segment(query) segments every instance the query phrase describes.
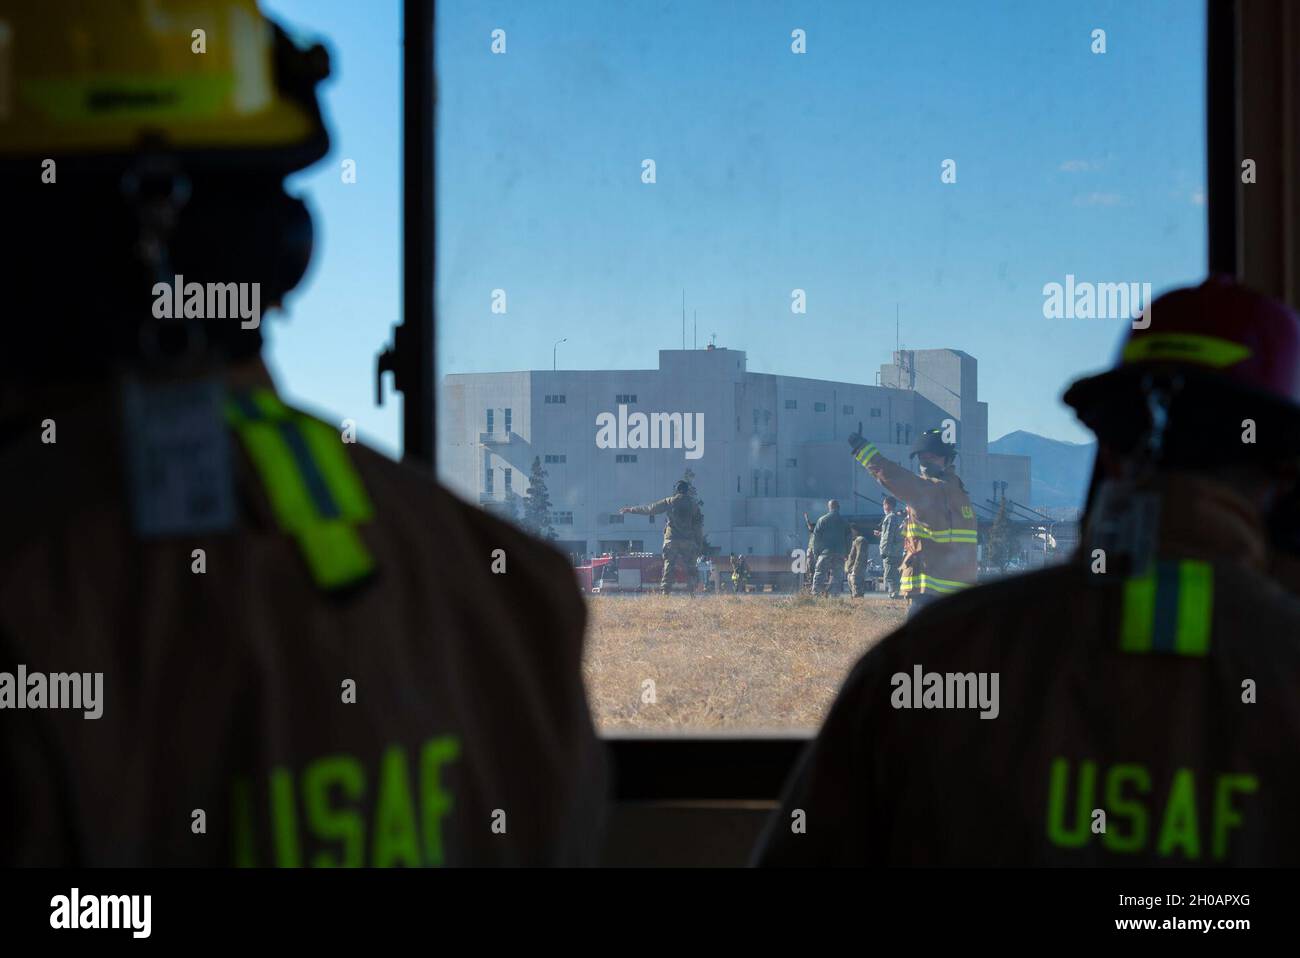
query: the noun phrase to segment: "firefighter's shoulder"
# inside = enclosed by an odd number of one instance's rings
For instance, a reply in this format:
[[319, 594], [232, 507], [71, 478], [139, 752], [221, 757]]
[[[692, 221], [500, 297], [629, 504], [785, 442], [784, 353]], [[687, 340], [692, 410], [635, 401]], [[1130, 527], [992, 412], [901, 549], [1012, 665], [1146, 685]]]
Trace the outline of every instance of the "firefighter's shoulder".
[[1007, 577], [952, 594], [923, 609], [871, 649], [857, 664], [843, 686], [846, 694], [921, 665], [927, 672], [931, 666], [947, 665], [967, 671], [1020, 655], [1056, 655], [1061, 649], [1063, 631], [1100, 634], [1098, 603], [1099, 593], [1089, 588], [1087, 569], [1074, 563]]
[[[878, 646], [895, 665], [901, 660], [964, 669], [1001, 666], [1049, 669], [1067, 657], [1079, 664], [1107, 662], [1104, 653], [1123, 651], [1125, 630], [1132, 630], [1138, 647], [1143, 631], [1135, 613], [1146, 607], [1140, 600], [1143, 577], [1096, 573], [1080, 560], [1012, 576], [957, 592], [926, 608]], [[1300, 598], [1260, 572], [1231, 561], [1168, 560], [1162, 573], [1172, 584], [1187, 565], [1196, 566], [1181, 587], [1183, 605], [1202, 603], [1208, 625], [1204, 653], [1246, 661], [1273, 659], [1279, 668], [1300, 670], [1300, 642], [1295, 638], [1300, 622]], [[1149, 651], [1159, 651], [1154, 640]]]

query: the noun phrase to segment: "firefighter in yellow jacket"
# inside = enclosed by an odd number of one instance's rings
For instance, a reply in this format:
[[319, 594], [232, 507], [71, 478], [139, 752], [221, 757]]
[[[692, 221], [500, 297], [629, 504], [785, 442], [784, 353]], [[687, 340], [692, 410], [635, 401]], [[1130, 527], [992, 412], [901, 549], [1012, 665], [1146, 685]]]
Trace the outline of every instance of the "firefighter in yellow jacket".
[[904, 556], [901, 567], [900, 593], [907, 599], [909, 617], [934, 600], [975, 584], [977, 572], [977, 522], [969, 496], [953, 468], [956, 446], [945, 442], [942, 429], [934, 429], [921, 433], [910, 454], [919, 461], [920, 477], [882, 456], [876, 446], [855, 433], [848, 438], [854, 457], [885, 489], [908, 503], [907, 522], [904, 529]]
[[[124, 0], [118, 3], [0, 1], [0, 85], [13, 95], [0, 106], [0, 207], [8, 236], [4, 283], [6, 340], [0, 351], [0, 465], [7, 509], [0, 544], [0, 866], [317, 866], [550, 865], [593, 861], [603, 799], [601, 751], [580, 676], [585, 609], [567, 560], [552, 548], [454, 497], [421, 469], [395, 462], [279, 399], [261, 358], [260, 318], [299, 283], [310, 259], [313, 229], [305, 203], [284, 191], [284, 177], [323, 158], [329, 145], [314, 90], [329, 68], [324, 47], [302, 48], [247, 0]], [[51, 707], [45, 675], [76, 676], [73, 707]], [[190, 54], [194, 25], [213, 25], [203, 56]]]

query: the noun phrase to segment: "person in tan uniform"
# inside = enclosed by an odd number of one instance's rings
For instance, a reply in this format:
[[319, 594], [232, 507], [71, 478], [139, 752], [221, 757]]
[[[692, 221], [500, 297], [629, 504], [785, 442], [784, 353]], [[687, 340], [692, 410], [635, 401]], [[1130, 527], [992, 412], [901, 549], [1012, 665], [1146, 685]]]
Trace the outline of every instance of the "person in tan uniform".
[[846, 577], [849, 584], [851, 597], [857, 598], [865, 594], [865, 571], [867, 560], [865, 538], [856, 524], [850, 524], [851, 545], [844, 566]]
[[[283, 192], [283, 176], [322, 157], [329, 146], [313, 92], [328, 68], [323, 49], [300, 50], [250, 2], [221, 2], [222, 13], [252, 28], [209, 38], [205, 57], [188, 55], [193, 12], [213, 5], [175, 2], [163, 18], [147, 4], [3, 3], [12, 66], [33, 92], [58, 84], [58, 103], [32, 95], [0, 119], [0, 203], [25, 230], [3, 286], [18, 322], [0, 359], [0, 453], [8, 513], [0, 528], [0, 816], [7, 823], [0, 864], [51, 866], [391, 866], [584, 864], [596, 859], [605, 799], [605, 767], [580, 677], [585, 608], [567, 561], [550, 547], [456, 499], [422, 471], [393, 462], [280, 400], [260, 358], [260, 328], [248, 315], [206, 310], [213, 292], [190, 294], [189, 282], [253, 287], [269, 309], [299, 282], [310, 254], [311, 226], [304, 205]], [[258, 93], [263, 108], [251, 111], [202, 94], [226, 88]], [[42, 182], [43, 157], [57, 162], [57, 182]], [[132, 76], [129, 110], [118, 77]]]
[[887, 491], [907, 502], [907, 520], [904, 530], [904, 556], [901, 564], [900, 591], [907, 601], [909, 617], [937, 599], [975, 584], [978, 568], [977, 537], [978, 523], [968, 494], [953, 468], [957, 448], [944, 441], [942, 429], [931, 429], [921, 433], [910, 454], [919, 461], [921, 476], [915, 475], [881, 455], [877, 447], [855, 432], [848, 438], [854, 457]]
[[676, 482], [673, 495], [646, 505], [620, 507], [619, 514], [636, 514], [650, 516], [667, 515], [663, 540], [663, 564], [660, 589], [665, 596], [671, 593], [673, 583], [679, 576], [685, 579], [687, 595], [693, 594], [693, 571], [696, 558], [701, 553], [703, 534], [703, 517], [697, 499], [691, 494], [689, 482], [684, 479]]
[[869, 651], [854, 667], [816, 740], [803, 757], [759, 846], [755, 860], [766, 865], [1300, 865], [1300, 768], [1295, 759], [1300, 743], [1300, 600], [1268, 575], [1268, 517], [1277, 505], [1295, 500], [1300, 439], [1300, 321], [1290, 310], [1226, 279], [1212, 278], [1199, 287], [1175, 290], [1154, 301], [1147, 326], [1132, 330], [1114, 370], [1074, 383], [1064, 398], [1099, 439], [1098, 462], [1085, 520], [1083, 547], [1070, 563], [963, 591], [917, 617]]

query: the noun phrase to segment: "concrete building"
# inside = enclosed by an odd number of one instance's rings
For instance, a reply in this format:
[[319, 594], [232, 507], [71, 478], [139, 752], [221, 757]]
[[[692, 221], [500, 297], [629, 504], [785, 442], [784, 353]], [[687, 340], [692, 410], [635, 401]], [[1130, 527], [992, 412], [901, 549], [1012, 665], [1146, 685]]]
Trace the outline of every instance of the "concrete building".
[[878, 517], [881, 487], [851, 458], [846, 439], [857, 427], [892, 460], [911, 466], [907, 450], [918, 433], [952, 419], [957, 424], [957, 471], [978, 506], [997, 492], [1026, 503], [1030, 493], [1029, 458], [988, 453], [987, 404], [978, 400], [976, 359], [948, 349], [897, 352], [868, 385], [747, 372], [745, 351], [712, 347], [660, 351], [657, 370], [539, 371], [447, 375], [441, 386], [439, 462], [443, 480], [464, 499], [500, 511], [510, 494], [524, 495], [534, 457], [541, 458], [553, 507], [552, 520], [562, 548], [575, 554], [660, 550], [664, 519], [618, 514], [619, 506], [647, 503], [671, 494], [673, 485], [689, 468], [703, 504], [708, 541], [722, 554], [775, 555], [806, 547], [807, 534], [801, 515], [821, 516], [828, 498], [839, 498], [844, 513]]

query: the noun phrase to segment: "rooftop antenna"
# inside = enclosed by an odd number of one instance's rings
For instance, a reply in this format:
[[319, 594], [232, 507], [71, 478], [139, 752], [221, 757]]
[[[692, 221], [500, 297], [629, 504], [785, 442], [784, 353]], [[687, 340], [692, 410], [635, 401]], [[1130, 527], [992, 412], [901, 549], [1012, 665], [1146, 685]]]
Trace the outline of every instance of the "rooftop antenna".
[[901, 348], [899, 340], [899, 305], [896, 301], [896, 353], [900, 352]]

